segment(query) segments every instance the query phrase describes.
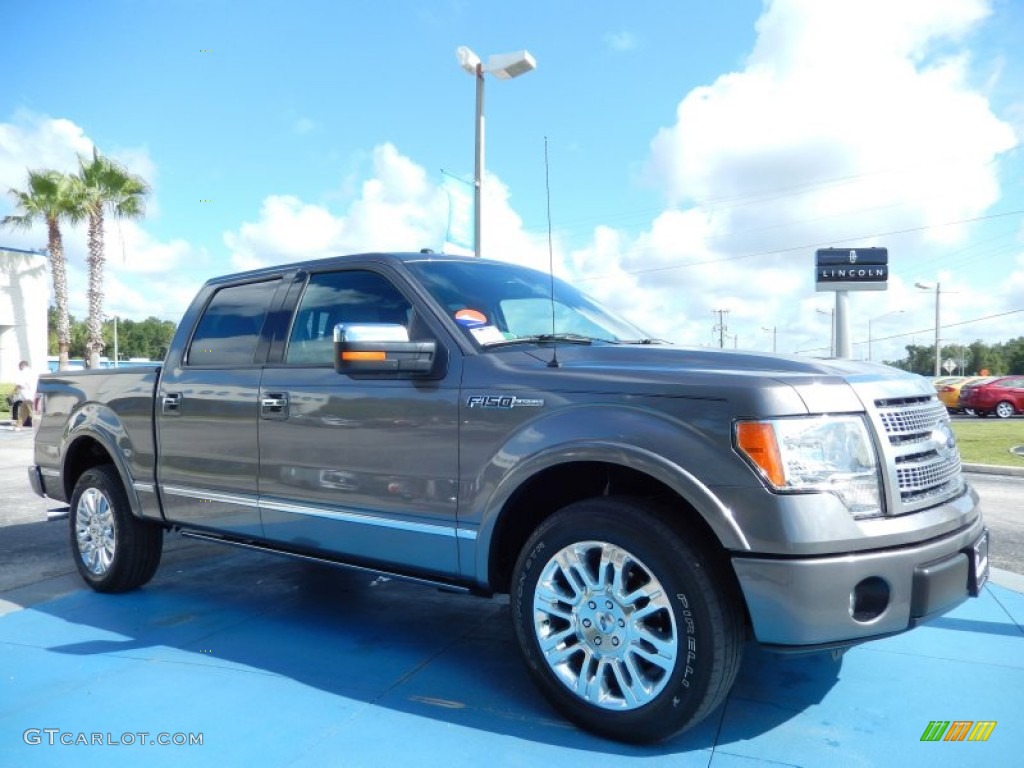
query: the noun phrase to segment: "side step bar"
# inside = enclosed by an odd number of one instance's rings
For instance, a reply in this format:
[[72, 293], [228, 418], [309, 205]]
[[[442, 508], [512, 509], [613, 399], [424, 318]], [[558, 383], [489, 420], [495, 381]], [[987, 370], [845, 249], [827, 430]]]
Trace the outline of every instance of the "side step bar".
[[363, 566], [309, 554], [294, 552], [248, 541], [244, 541], [199, 531], [179, 529], [179, 534], [184, 537], [197, 539], [266, 553], [282, 555], [301, 560], [372, 574], [382, 575], [394, 579], [438, 588], [444, 591], [470, 595], [473, 591], [467, 587], [442, 581], [408, 575], [391, 571]]

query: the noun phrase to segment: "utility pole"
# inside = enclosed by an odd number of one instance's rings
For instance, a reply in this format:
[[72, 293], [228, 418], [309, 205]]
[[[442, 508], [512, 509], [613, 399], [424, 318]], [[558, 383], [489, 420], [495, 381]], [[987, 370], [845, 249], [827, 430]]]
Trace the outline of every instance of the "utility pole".
[[725, 323], [725, 317], [729, 312], [729, 310], [723, 309], [713, 310], [713, 314], [718, 314], [718, 322], [713, 328], [713, 333], [718, 332], [719, 348], [724, 348], [724, 344], [728, 329]]

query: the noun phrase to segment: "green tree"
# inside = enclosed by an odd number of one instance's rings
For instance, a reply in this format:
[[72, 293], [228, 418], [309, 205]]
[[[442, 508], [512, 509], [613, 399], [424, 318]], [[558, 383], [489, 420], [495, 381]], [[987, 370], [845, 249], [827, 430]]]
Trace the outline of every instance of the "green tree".
[[47, 229], [48, 246], [47, 250], [50, 266], [56, 305], [56, 315], [55, 322], [59, 367], [62, 371], [67, 367], [71, 337], [69, 311], [66, 263], [60, 226], [62, 222], [76, 223], [82, 219], [82, 210], [75, 192], [75, 186], [66, 175], [52, 170], [29, 170], [28, 175], [28, 185], [26, 190], [9, 189], [19, 213], [5, 216], [0, 224], [11, 228], [28, 229], [37, 221], [45, 222]]
[[108, 212], [116, 218], [133, 219], [142, 218], [145, 210], [145, 199], [149, 192], [149, 186], [142, 178], [129, 172], [125, 167], [102, 155], [94, 148], [91, 162], [79, 156], [79, 172], [75, 178], [76, 186], [83, 210], [88, 219], [88, 283], [87, 296], [89, 308], [88, 321], [87, 363], [91, 367], [97, 366], [99, 356], [105, 347], [102, 332], [103, 316], [103, 275], [105, 262], [104, 239], [104, 217]]
[[1006, 374], [1017, 375], [1024, 374], [1024, 337], [1018, 337], [1009, 341], [1004, 344], [1005, 356], [1007, 363]]

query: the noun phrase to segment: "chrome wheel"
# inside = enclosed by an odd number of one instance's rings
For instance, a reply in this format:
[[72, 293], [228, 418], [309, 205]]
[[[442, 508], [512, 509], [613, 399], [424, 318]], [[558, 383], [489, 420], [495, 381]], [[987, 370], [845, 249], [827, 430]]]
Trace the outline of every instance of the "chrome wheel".
[[677, 662], [677, 627], [668, 594], [650, 569], [638, 558], [621, 547], [598, 541], [584, 541], [564, 547], [547, 562], [540, 574], [533, 601], [534, 631], [544, 660], [564, 686], [585, 701], [604, 709], [632, 710], [651, 702], [665, 687]]
[[76, 509], [75, 522], [75, 533], [79, 555], [86, 569], [93, 575], [102, 576], [109, 570], [114, 559], [116, 548], [116, 534], [113, 514], [110, 502], [104, 494], [96, 488], [87, 488], [79, 497]]
[[1014, 406], [1009, 401], [1002, 401], [997, 404], [994, 413], [1000, 418], [1006, 419], [1014, 415]]

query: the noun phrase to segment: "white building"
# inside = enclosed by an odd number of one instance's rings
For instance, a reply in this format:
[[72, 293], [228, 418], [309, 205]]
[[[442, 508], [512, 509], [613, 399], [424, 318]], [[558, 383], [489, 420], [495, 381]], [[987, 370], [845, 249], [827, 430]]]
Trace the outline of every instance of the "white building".
[[0, 247], [0, 382], [13, 382], [20, 360], [27, 360], [35, 372], [45, 372], [47, 368], [47, 311], [49, 300], [49, 283], [48, 260], [43, 252]]

